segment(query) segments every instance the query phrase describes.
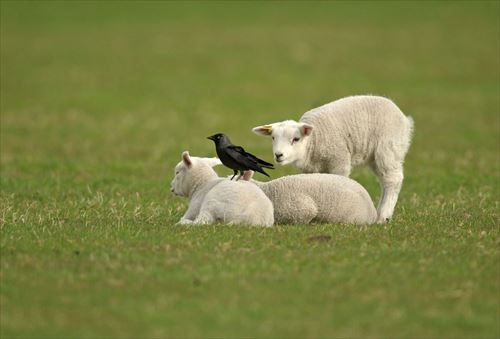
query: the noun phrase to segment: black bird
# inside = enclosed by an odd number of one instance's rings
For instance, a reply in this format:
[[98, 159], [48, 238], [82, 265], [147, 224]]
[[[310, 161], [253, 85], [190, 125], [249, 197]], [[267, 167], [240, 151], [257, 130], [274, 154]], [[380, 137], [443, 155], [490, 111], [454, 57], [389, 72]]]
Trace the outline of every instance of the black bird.
[[231, 144], [230, 140], [225, 134], [217, 133], [207, 138], [215, 142], [217, 155], [223, 164], [227, 167], [233, 170], [234, 174], [231, 180], [240, 172], [240, 176], [247, 170], [251, 170], [259, 172], [269, 177], [269, 175], [262, 168], [274, 169], [273, 164], [264, 161], [245, 151], [242, 147]]

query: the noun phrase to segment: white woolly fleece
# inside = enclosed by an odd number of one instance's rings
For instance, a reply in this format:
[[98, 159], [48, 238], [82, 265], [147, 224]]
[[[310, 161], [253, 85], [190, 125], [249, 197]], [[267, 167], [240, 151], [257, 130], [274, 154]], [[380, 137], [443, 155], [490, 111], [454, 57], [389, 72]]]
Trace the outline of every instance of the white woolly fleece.
[[332, 174], [302, 174], [286, 176], [267, 182], [251, 181], [263, 190], [272, 202], [274, 207], [274, 214], [275, 222], [281, 224], [335, 223], [370, 224], [376, 221], [377, 213], [368, 193], [359, 183], [346, 177]]

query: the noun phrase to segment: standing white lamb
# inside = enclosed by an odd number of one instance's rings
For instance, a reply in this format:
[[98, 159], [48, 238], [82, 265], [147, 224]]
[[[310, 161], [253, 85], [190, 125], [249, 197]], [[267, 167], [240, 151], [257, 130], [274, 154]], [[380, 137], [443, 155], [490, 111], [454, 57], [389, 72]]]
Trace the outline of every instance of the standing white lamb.
[[190, 157], [186, 150], [182, 155], [182, 161], [176, 165], [174, 178], [171, 183], [171, 190], [174, 194], [189, 197], [189, 207], [178, 223], [183, 224], [208, 224], [215, 223], [240, 224], [271, 227], [274, 223], [273, 208], [272, 203], [262, 191], [252, 183], [245, 181], [231, 181], [226, 178], [219, 178], [212, 167], [221, 164], [220, 160], [216, 158], [206, 158]]
[[[266, 182], [251, 180], [255, 184], [267, 195], [273, 204], [275, 223], [282, 224], [307, 224], [311, 222], [326, 223], [372, 224], [377, 220], [377, 212], [367, 191], [357, 182], [347, 177], [331, 174], [316, 173], [312, 174], [302, 174], [286, 176]], [[250, 180], [253, 172], [247, 170], [243, 176], [243, 180]]]
[[378, 210], [378, 222], [387, 222], [392, 216], [403, 181], [403, 162], [410, 145], [413, 131], [413, 119], [404, 115], [398, 107], [389, 99], [377, 96], [351, 96], [327, 104], [304, 113], [299, 122], [291, 120], [255, 127], [253, 131], [260, 135], [272, 136], [274, 157], [276, 162], [283, 165], [292, 164], [305, 173], [331, 173], [348, 177], [353, 166], [367, 164], [377, 176], [382, 189]]

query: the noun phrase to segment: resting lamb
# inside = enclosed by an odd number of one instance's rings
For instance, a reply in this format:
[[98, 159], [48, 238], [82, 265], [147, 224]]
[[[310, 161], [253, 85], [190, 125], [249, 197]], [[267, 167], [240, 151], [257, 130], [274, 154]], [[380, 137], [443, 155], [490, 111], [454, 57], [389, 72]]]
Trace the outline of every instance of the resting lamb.
[[[252, 180], [269, 198], [273, 204], [275, 224], [307, 224], [311, 222], [322, 223], [373, 224], [377, 218], [377, 212], [367, 191], [357, 182], [349, 178], [332, 174], [314, 173], [316, 174], [302, 174], [286, 176], [266, 182]], [[246, 171], [243, 176], [244, 181], [251, 179], [253, 171]]]
[[389, 99], [377, 96], [352, 96], [335, 101], [304, 113], [299, 122], [289, 120], [256, 127], [252, 130], [257, 134], [271, 136], [275, 161], [282, 165], [293, 164], [303, 172], [310, 173], [331, 173], [348, 177], [353, 166], [366, 164], [371, 168], [378, 178], [382, 191], [378, 207], [378, 222], [387, 222], [392, 216], [403, 181], [403, 162], [410, 145], [413, 131], [413, 119], [404, 115], [398, 107]]
[[189, 207], [178, 223], [183, 224], [209, 224], [214, 223], [241, 224], [257, 226], [272, 226], [274, 222], [272, 203], [262, 191], [253, 184], [246, 181], [231, 181], [225, 178], [219, 178], [212, 167], [221, 164], [220, 160], [216, 158], [206, 158], [190, 157], [188, 151], [182, 153], [182, 160], [175, 168], [175, 176], [171, 183], [171, 190], [174, 194], [189, 197]]

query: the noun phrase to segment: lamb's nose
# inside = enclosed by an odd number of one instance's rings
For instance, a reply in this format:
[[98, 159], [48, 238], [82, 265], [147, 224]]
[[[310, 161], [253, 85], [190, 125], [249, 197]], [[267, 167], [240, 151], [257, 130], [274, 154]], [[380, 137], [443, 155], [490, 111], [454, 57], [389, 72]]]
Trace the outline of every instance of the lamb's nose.
[[276, 160], [278, 160], [278, 162], [283, 155], [283, 153], [276, 152], [278, 153], [275, 153]]

